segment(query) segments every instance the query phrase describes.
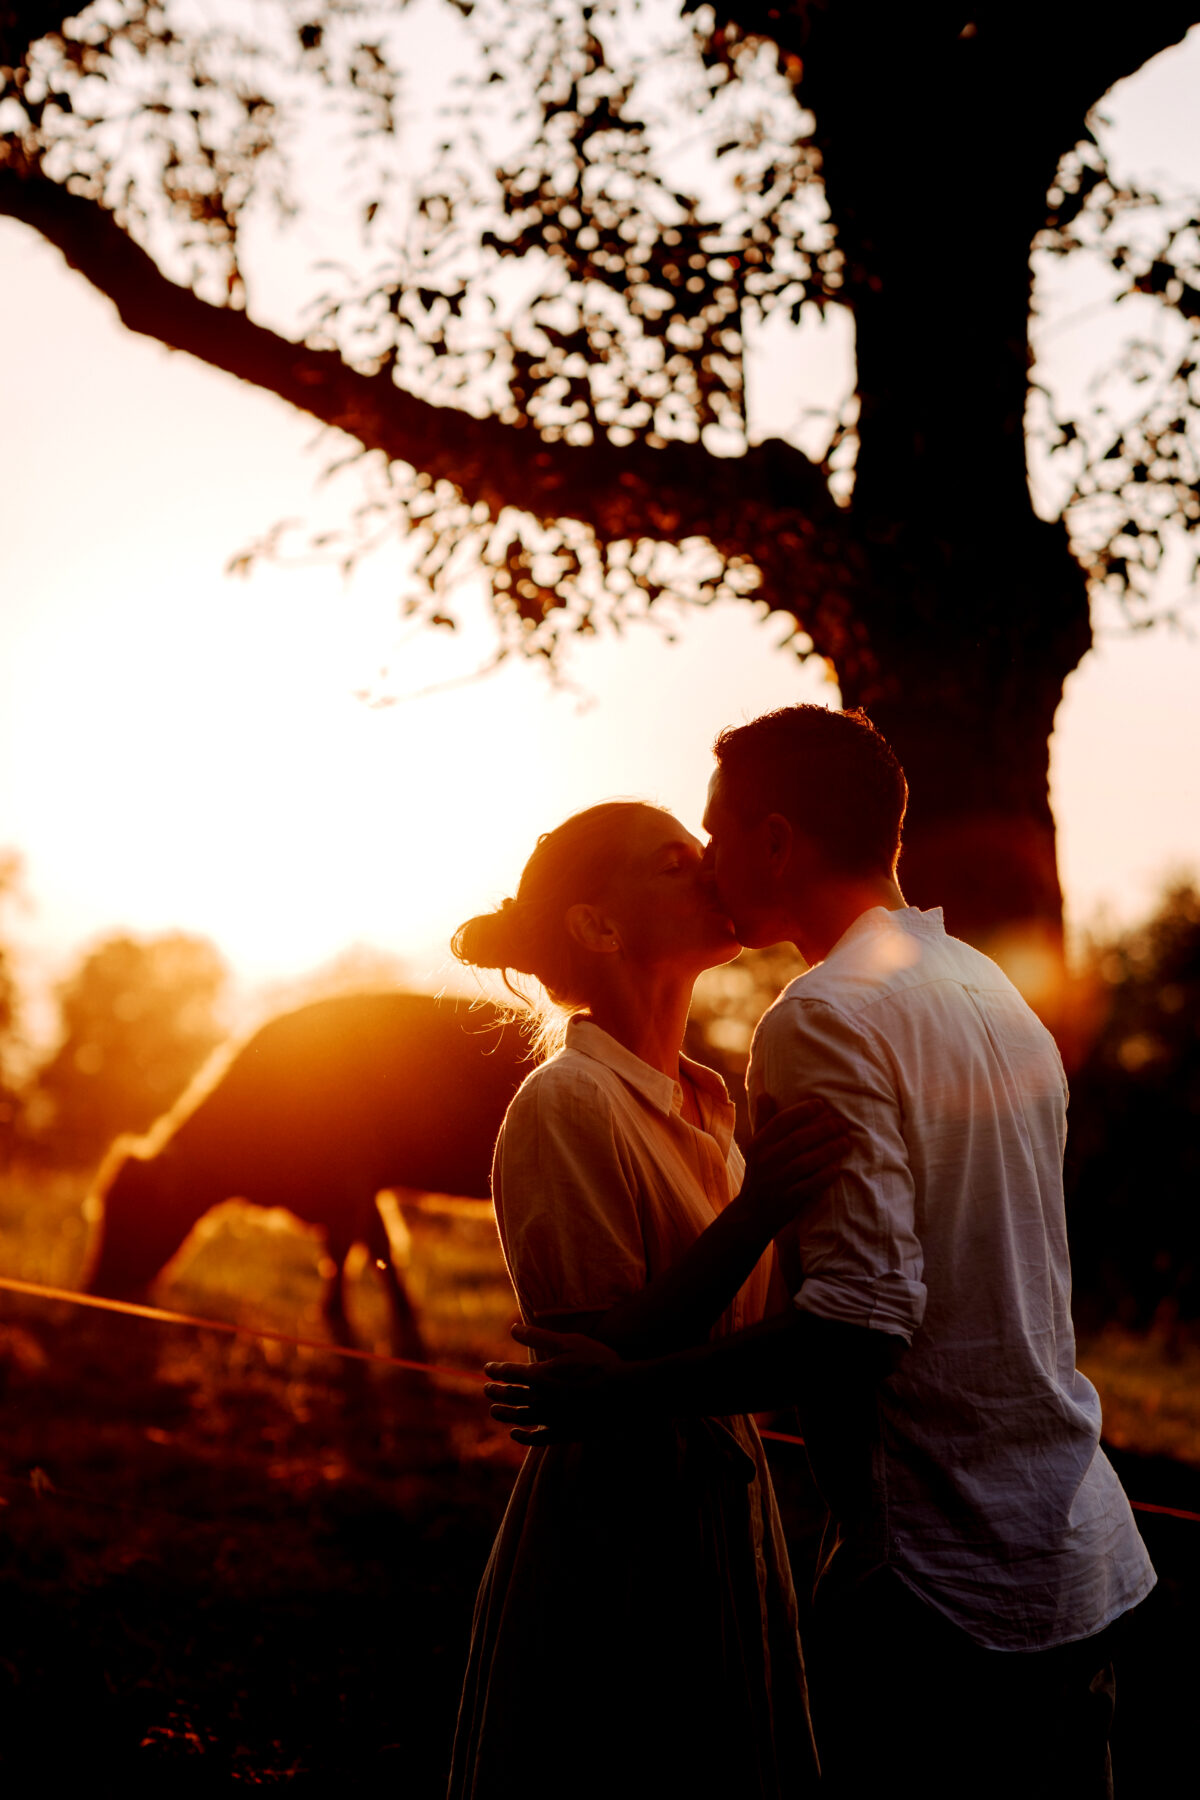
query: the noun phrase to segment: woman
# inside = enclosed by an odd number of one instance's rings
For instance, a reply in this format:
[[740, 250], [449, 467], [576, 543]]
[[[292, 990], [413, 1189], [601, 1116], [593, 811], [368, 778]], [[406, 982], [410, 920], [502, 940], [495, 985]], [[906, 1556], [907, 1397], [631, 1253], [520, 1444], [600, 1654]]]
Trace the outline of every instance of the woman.
[[[497, 1146], [492, 1183], [503, 1250], [525, 1320], [588, 1333], [625, 1355], [654, 1354], [753, 1324], [772, 1308], [770, 1240], [803, 1201], [829, 1183], [846, 1148], [834, 1115], [798, 1110], [769, 1124], [751, 1147], [751, 1179], [732, 1137], [734, 1111], [720, 1077], [680, 1055], [694, 978], [739, 953], [730, 923], [705, 891], [699, 844], [665, 811], [621, 801], [582, 812], [539, 841], [513, 900], [459, 928], [453, 950], [465, 963], [534, 977], [569, 1017], [564, 1049], [531, 1074], [511, 1104]], [[816, 1778], [792, 1583], [770, 1479], [752, 1420], [660, 1421], [530, 1452], [519, 1475], [479, 1592], [451, 1772], [450, 1800], [553, 1796], [558, 1800], [797, 1796]]]

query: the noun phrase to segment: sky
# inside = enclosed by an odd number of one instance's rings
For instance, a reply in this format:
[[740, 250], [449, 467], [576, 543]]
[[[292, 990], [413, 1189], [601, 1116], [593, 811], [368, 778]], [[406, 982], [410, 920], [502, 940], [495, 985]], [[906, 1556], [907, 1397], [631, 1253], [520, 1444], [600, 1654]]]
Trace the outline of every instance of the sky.
[[[111, 307], [29, 229], [0, 220], [0, 844], [22, 854], [25, 900], [7, 928], [25, 946], [32, 985], [45, 987], [91, 942], [112, 931], [194, 930], [214, 938], [245, 985], [284, 981], [358, 943], [396, 954], [415, 984], [436, 987], [455, 978], [445, 944], [459, 921], [511, 892], [538, 834], [577, 808], [620, 793], [655, 798], [698, 830], [714, 733], [724, 724], [797, 699], [837, 699], [826, 677], [778, 648], [783, 625], [738, 604], [667, 618], [677, 642], [651, 624], [575, 646], [562, 691], [537, 668], [511, 665], [486, 678], [424, 693], [485, 660], [491, 643], [479, 601], [460, 635], [406, 637], [397, 620], [405, 583], [402, 553], [381, 557], [347, 587], [331, 568], [261, 569], [249, 581], [224, 574], [228, 559], [280, 518], [316, 519], [339, 498], [315, 489], [331, 440], [277, 399], [122, 330]], [[1200, 868], [1200, 642], [1164, 632], [1133, 637], [1108, 629], [1068, 683], [1052, 743], [1052, 789], [1069, 923], [1075, 932], [1142, 916], [1166, 878]], [[1200, 31], [1114, 92], [1102, 107], [1125, 166], [1200, 190]], [[848, 371], [849, 340], [812, 344], [773, 330], [753, 350], [749, 379], [754, 432], [793, 431], [819, 372], [831, 398]], [[1068, 385], [1095, 357], [1094, 326], [1071, 324], [1078, 297], [1057, 270], [1039, 284], [1041, 366]], [[376, 709], [359, 698], [386, 664], [398, 703]]]

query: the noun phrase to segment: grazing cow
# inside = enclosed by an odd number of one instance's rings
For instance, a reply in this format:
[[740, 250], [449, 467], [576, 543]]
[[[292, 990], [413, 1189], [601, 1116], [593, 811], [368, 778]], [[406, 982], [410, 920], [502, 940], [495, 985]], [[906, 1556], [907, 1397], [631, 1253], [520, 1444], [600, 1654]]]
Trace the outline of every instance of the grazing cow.
[[341, 1280], [346, 1257], [356, 1242], [365, 1245], [387, 1279], [397, 1354], [421, 1355], [420, 1332], [376, 1202], [379, 1192], [395, 1187], [485, 1198], [494, 1142], [508, 1102], [529, 1068], [526, 1043], [493, 1009], [403, 993], [377, 992], [322, 999], [271, 1020], [243, 1043], [220, 1053], [175, 1106], [144, 1138], [120, 1138], [105, 1159], [86, 1211], [101, 1222], [86, 1285], [95, 1294], [128, 1299], [145, 1291], [204, 1212], [232, 1197], [263, 1207], [280, 1207], [323, 1230], [337, 1272], [327, 1285], [324, 1311], [336, 1340], [349, 1342]]

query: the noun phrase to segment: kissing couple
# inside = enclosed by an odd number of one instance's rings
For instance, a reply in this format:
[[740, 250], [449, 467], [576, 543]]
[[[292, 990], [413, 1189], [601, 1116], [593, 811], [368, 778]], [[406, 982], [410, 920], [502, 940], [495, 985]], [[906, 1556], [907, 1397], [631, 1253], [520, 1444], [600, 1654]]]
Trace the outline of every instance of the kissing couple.
[[[720, 734], [701, 843], [665, 811], [629, 801], [592, 807], [540, 838], [512, 901], [460, 927], [453, 948], [464, 963], [534, 978], [568, 1019], [561, 1048], [541, 1062], [511, 1102], [496, 1148], [492, 1185], [500, 1236], [534, 1361], [489, 1365], [492, 1410], [528, 1448], [478, 1595], [451, 1770], [450, 1800], [784, 1800], [911, 1791], [927, 1796], [1109, 1796], [1113, 1638], [1155, 1581], [1126, 1497], [1101, 1447], [1099, 1398], [1076, 1368], [1062, 1184], [1067, 1088], [1056, 1043], [993, 961], [945, 932], [941, 913], [906, 906], [896, 875], [908, 786], [894, 753], [865, 716], [801, 704]], [[733, 1136], [734, 1110], [719, 1076], [680, 1054], [695, 977], [750, 947], [791, 941], [810, 966], [770, 1007], [755, 1033], [747, 1079], [753, 1135], [744, 1161]], [[795, 1406], [816, 1483], [830, 1513], [804, 1660], [788, 1548], [753, 1413]]]

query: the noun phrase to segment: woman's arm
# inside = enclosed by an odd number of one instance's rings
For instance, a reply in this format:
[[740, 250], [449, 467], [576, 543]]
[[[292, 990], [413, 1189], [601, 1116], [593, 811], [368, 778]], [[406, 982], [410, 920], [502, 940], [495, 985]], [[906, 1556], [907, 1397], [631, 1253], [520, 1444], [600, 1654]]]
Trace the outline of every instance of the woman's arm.
[[811, 1201], [827, 1189], [841, 1167], [851, 1143], [845, 1123], [824, 1101], [806, 1100], [775, 1115], [755, 1136], [749, 1148], [746, 1177], [739, 1193], [675, 1264], [644, 1287], [599, 1312], [538, 1313], [538, 1324], [555, 1330], [581, 1333], [605, 1344], [626, 1359], [647, 1359], [700, 1343], [743, 1285], [773, 1238]]

